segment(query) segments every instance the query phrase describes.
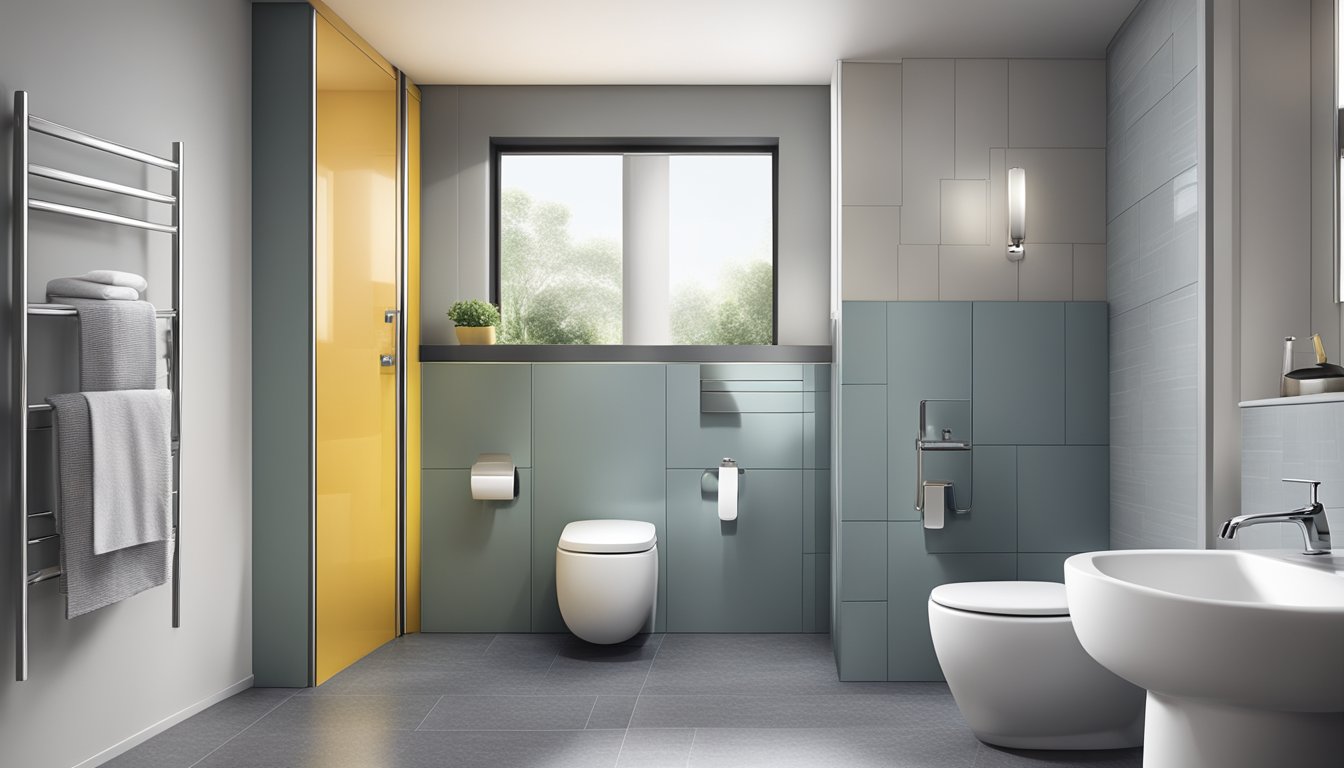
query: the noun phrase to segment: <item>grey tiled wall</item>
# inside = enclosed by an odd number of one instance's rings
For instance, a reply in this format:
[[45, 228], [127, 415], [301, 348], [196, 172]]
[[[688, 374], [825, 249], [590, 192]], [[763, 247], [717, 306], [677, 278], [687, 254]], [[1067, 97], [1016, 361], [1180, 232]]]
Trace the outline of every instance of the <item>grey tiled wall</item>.
[[1110, 303], [1111, 545], [1116, 548], [1199, 547], [1202, 524], [1198, 503], [1198, 368], [1199, 266], [1198, 211], [1196, 5], [1196, 0], [1144, 0], [1114, 41], [1108, 57], [1107, 244], [1107, 295]]
[[[1062, 580], [1062, 560], [1070, 554], [1108, 547], [1107, 306], [1099, 302], [844, 302], [841, 385], [841, 453], [837, 649], [842, 680], [941, 680], [928, 632], [926, 602], [932, 587], [950, 581], [1015, 579]], [[973, 452], [926, 460], [925, 479], [953, 480], [958, 506], [971, 505], [970, 513], [949, 515], [944, 530], [925, 530], [915, 509], [915, 437], [920, 399], [971, 399]]]
[[[831, 592], [829, 366], [746, 364], [713, 372], [725, 378], [766, 367], [802, 385], [791, 412], [701, 413], [701, 366], [692, 364], [526, 364], [432, 363], [423, 367], [422, 627], [429, 632], [564, 632], [555, 597], [554, 570], [555, 547], [564, 524], [582, 518], [644, 519], [657, 527], [660, 564], [657, 628], [661, 631], [730, 632], [828, 632]], [[522, 469], [520, 498], [508, 503], [471, 501], [468, 469], [480, 453], [509, 452]], [[740, 490], [740, 515], [736, 524], [719, 524], [714, 479], [703, 472], [727, 455], [746, 469]]]
[[[1273, 405], [1241, 408], [1242, 439], [1241, 514], [1293, 509], [1304, 505], [1308, 501], [1307, 491], [1301, 484], [1283, 483], [1282, 478], [1321, 480], [1320, 499], [1326, 510], [1335, 542], [1344, 541], [1344, 402], [1321, 403]], [[1305, 542], [1295, 525], [1268, 524], [1240, 530], [1233, 542], [1219, 542], [1219, 546], [1246, 549], [1300, 549]]]

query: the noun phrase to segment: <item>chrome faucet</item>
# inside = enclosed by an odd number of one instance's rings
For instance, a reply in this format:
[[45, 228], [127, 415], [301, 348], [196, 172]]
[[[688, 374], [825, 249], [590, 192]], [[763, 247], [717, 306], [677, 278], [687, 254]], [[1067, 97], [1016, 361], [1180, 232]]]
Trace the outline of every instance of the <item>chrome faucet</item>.
[[1330, 550], [1330, 538], [1328, 525], [1323, 505], [1319, 502], [1318, 491], [1320, 481], [1284, 478], [1284, 482], [1309, 484], [1310, 502], [1307, 506], [1285, 512], [1268, 512], [1248, 514], [1234, 517], [1224, 523], [1219, 534], [1220, 538], [1232, 540], [1241, 528], [1265, 523], [1278, 522], [1291, 523], [1298, 526], [1303, 535], [1305, 543], [1303, 554], [1312, 555], [1328, 554]]

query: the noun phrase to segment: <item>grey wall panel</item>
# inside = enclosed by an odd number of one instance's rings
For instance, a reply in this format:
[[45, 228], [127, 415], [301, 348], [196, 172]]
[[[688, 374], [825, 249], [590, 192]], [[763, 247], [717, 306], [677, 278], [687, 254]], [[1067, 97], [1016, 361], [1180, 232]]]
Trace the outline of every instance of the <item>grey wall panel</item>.
[[[608, 365], [554, 364], [535, 366], [533, 373], [534, 487], [532, 562], [532, 631], [565, 631], [555, 595], [555, 549], [564, 526], [574, 520], [608, 518], [642, 520], [655, 524], [660, 541], [666, 541], [666, 367], [655, 365]], [[657, 623], [660, 630], [665, 626], [667, 556], [661, 556]]]
[[423, 337], [426, 344], [454, 344], [446, 310], [456, 299], [489, 298], [489, 139], [493, 137], [778, 137], [780, 141], [778, 263], [779, 339], [784, 344], [829, 344], [829, 88], [819, 86], [438, 86], [424, 86], [425, 110], [423, 118], [425, 199]]
[[511, 502], [475, 501], [471, 497], [469, 469], [422, 471], [421, 573], [422, 579], [422, 632], [529, 632], [531, 625], [532, 470], [520, 470], [520, 496]]
[[930, 591], [940, 584], [970, 581], [1011, 580], [1016, 577], [1016, 553], [976, 554], [928, 554], [923, 549], [922, 527], [916, 522], [890, 522], [889, 527], [888, 610], [888, 680], [943, 680], [933, 648], [927, 621], [927, 604]]
[[829, 553], [831, 549], [830, 532], [831, 526], [830, 503], [830, 470], [816, 470], [808, 469], [803, 471], [803, 552], [808, 553]]
[[1064, 582], [1063, 567], [1064, 561], [1074, 553], [1018, 553], [1017, 558], [1018, 571], [1017, 578], [1024, 581], [1050, 581], [1060, 583]]
[[1065, 381], [1064, 304], [1049, 302], [977, 302], [974, 308], [974, 429], [976, 444], [1063, 444], [1065, 437]]
[[[918, 429], [919, 401], [931, 399], [967, 399], [971, 398], [972, 304], [967, 302], [900, 302], [889, 304], [887, 310], [887, 395], [888, 455], [887, 474], [889, 479], [888, 518], [894, 520], [919, 519], [914, 507], [916, 461], [914, 442]], [[927, 455], [926, 479], [951, 481], [965, 490], [969, 477], [969, 457], [963, 454]]]
[[1066, 442], [1070, 444], [1106, 445], [1109, 441], [1108, 384], [1109, 367], [1108, 350], [1108, 312], [1105, 302], [1073, 302], [1065, 305], [1066, 367]]
[[803, 415], [799, 413], [702, 413], [700, 407], [700, 366], [692, 364], [667, 365], [666, 399], [667, 463], [668, 468], [703, 469], [718, 466], [724, 457], [734, 458], [743, 468], [801, 468], [803, 459]]
[[678, 632], [802, 632], [802, 470], [750, 470], [741, 477], [738, 520], [727, 523], [718, 520], [717, 495], [702, 491], [701, 470], [668, 470], [667, 475], [667, 536], [663, 553], [667, 568], [667, 631]]
[[803, 588], [802, 631], [806, 633], [829, 633], [830, 629], [831, 601], [830, 554], [803, 554]]
[[1109, 449], [1105, 446], [1022, 446], [1018, 450], [1018, 549], [1028, 552], [1075, 552], [1107, 549], [1109, 542]]
[[800, 413], [805, 411], [803, 392], [740, 391], [732, 392], [710, 391], [701, 391], [700, 396], [700, 409], [702, 413]]
[[887, 387], [880, 385], [843, 385], [841, 389], [842, 404], [841, 453], [845, 457], [840, 469], [840, 491], [844, 499], [843, 516], [845, 520], [886, 520], [888, 501], [887, 454]]
[[482, 453], [509, 453], [518, 467], [532, 466], [531, 433], [531, 388], [532, 366], [523, 364], [462, 364], [428, 363], [421, 366], [422, 386], [422, 463], [425, 468], [469, 468]]
[[797, 382], [801, 383], [804, 379], [805, 366], [798, 364], [706, 363], [699, 366], [700, 379], [704, 382], [718, 382], [723, 383], [736, 382], [748, 387], [753, 386], [748, 382]]
[[888, 556], [886, 536], [886, 523], [882, 521], [847, 521], [840, 523], [840, 550], [845, 555], [840, 564], [839, 598], [843, 601], [883, 601], [887, 599], [887, 578]]
[[974, 448], [973, 497], [965, 502], [957, 498], [956, 504], [972, 507], [969, 513], [946, 513], [944, 529], [922, 529], [925, 551], [932, 553], [1011, 552], [1017, 551], [1018, 501], [1018, 448], [1014, 446], [986, 446]]
[[[252, 500], [273, 511], [284, 509], [285, 500], [253, 495], [253, 406], [264, 407], [271, 391], [253, 398], [252, 294], [251, 8], [247, 2], [182, 3], [177, 0], [124, 0], [114, 3], [46, 0], [4, 3], [0, 15], [0, 170], [7, 176], [0, 188], [0, 241], [9, 264], [9, 182], [13, 90], [27, 90], [33, 114], [159, 154], [170, 154], [172, 141], [183, 141], [187, 196], [183, 246], [186, 257], [182, 491], [183, 538], [182, 627], [170, 627], [170, 586], [161, 587], [72, 621], [64, 620], [65, 602], [53, 581], [30, 589], [30, 679], [13, 681], [13, 510], [6, 504], [0, 538], [5, 583], [0, 592], [0, 654], [6, 661], [0, 683], [0, 764], [50, 768], [100, 764], [185, 713], [247, 683], [253, 671]], [[148, 300], [165, 308], [172, 303], [168, 236], [36, 212], [30, 219], [29, 297], [40, 302], [48, 280], [97, 268], [128, 270], [148, 277]], [[125, 160], [36, 136], [32, 161], [167, 192], [166, 174], [150, 174]], [[30, 395], [36, 403], [50, 391], [39, 374], [44, 357], [68, 374], [61, 381], [76, 382], [78, 340], [74, 319], [32, 318]], [[78, 204], [143, 216], [145, 204], [100, 194], [72, 193]], [[43, 469], [43, 445], [36, 439], [29, 444], [33, 471]], [[7, 318], [0, 326], [0, 346], [6, 345], [13, 329]], [[54, 553], [47, 544], [31, 547], [34, 559]], [[41, 491], [46, 475], [35, 475], [29, 491]], [[288, 387], [293, 378], [277, 374], [276, 386]], [[9, 489], [8, 469], [0, 470], [0, 485]], [[280, 525], [280, 550], [291, 543]], [[9, 426], [8, 414], [0, 414], [0, 429]]]
[[842, 305], [844, 334], [841, 342], [844, 364], [840, 381], [845, 384], [881, 384], [887, 382], [886, 304], [881, 302], [869, 302], [847, 301]]
[[309, 659], [310, 490], [311, 326], [311, 236], [313, 128], [313, 10], [306, 4], [262, 4], [253, 7], [252, 185], [252, 318], [253, 414], [252, 457], [253, 669], [258, 686], [307, 686]]
[[844, 627], [836, 639], [836, 652], [839, 676], [842, 681], [878, 681], [887, 679], [887, 635], [888, 627], [887, 602], [841, 602], [838, 609], [837, 628]]

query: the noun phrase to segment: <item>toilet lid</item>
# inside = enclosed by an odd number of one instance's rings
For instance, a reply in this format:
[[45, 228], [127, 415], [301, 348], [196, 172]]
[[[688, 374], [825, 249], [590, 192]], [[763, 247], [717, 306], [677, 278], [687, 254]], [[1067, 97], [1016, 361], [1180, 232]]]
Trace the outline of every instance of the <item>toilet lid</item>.
[[559, 548], [566, 551], [584, 553], [634, 553], [647, 551], [656, 544], [656, 530], [654, 524], [638, 521], [605, 519], [570, 522], [563, 530], [559, 542]]
[[1016, 616], [1069, 616], [1065, 585], [1053, 582], [1021, 581], [997, 581], [944, 584], [933, 589], [929, 599], [947, 608], [989, 614]]

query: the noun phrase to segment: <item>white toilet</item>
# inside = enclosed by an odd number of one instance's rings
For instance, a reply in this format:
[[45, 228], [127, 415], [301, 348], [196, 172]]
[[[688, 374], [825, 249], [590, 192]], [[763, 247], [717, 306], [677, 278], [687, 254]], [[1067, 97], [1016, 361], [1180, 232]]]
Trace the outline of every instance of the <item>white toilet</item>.
[[928, 607], [934, 648], [955, 701], [976, 736], [984, 742], [1010, 748], [1052, 750], [1085, 750], [1136, 747], [1143, 743], [1145, 692], [1104, 668], [1083, 650], [1072, 627], [1064, 585], [1047, 581], [947, 583], [932, 590]]
[[567, 627], [577, 636], [594, 644], [613, 644], [628, 640], [647, 626], [652, 629], [658, 582], [658, 557], [655, 526], [647, 522], [623, 520], [583, 520], [569, 523], [562, 532], [556, 551], [556, 588], [560, 611]]

